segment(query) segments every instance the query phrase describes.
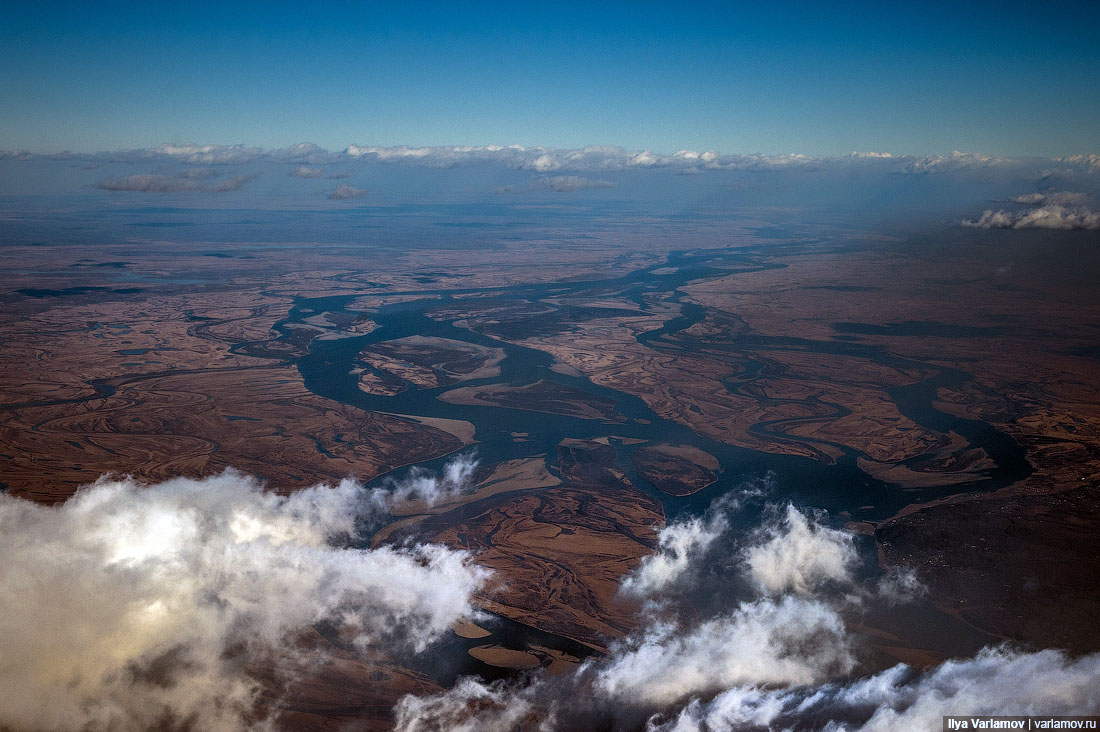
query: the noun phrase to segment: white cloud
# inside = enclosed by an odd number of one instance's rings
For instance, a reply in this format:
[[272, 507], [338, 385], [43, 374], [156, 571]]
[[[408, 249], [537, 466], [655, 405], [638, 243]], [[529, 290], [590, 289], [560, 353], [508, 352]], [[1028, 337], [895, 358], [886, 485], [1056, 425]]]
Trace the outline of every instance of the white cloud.
[[786, 596], [778, 600], [766, 599], [744, 604], [732, 613], [713, 618], [686, 629], [662, 622], [645, 629], [642, 634], [612, 647], [609, 658], [595, 670], [594, 688], [604, 696], [636, 704], [665, 705], [689, 696], [740, 684], [803, 685], [848, 672], [854, 665], [842, 620], [834, 610], [822, 602]]
[[192, 164], [240, 164], [249, 162], [265, 156], [265, 152], [259, 148], [240, 145], [227, 146], [219, 145], [199, 145], [192, 143], [175, 144], [167, 143], [150, 149], [151, 154], [183, 159]]
[[448, 167], [476, 161], [495, 162], [509, 167], [540, 172], [569, 171], [619, 171], [637, 168], [669, 168], [677, 170], [772, 170], [796, 167], [816, 167], [826, 159], [795, 154], [777, 155], [722, 155], [715, 151], [680, 150], [671, 155], [658, 154], [649, 150], [632, 151], [617, 147], [593, 146], [577, 149], [562, 149], [516, 146], [440, 147], [389, 147], [350, 145], [344, 152], [348, 156], [385, 162], [404, 163], [438, 167]]
[[272, 150], [268, 153], [273, 159], [288, 161], [299, 161], [312, 164], [317, 164], [339, 160], [339, 155], [322, 148], [313, 143], [304, 142], [292, 145], [287, 148]]
[[208, 168], [194, 168], [186, 169], [179, 173], [179, 177], [194, 180], [208, 180], [217, 177], [217, 173], [214, 169], [206, 167]]
[[550, 154], [543, 154], [523, 166], [523, 167], [542, 172], [558, 170], [562, 165], [554, 159]]
[[1056, 159], [1060, 162], [1082, 167], [1088, 171], [1092, 172], [1100, 170], [1100, 155], [1096, 154], [1080, 154], [1076, 155], [1067, 156]]
[[172, 192], [230, 192], [240, 190], [244, 185], [257, 177], [256, 175], [245, 175], [214, 182], [201, 182], [211, 177], [190, 171], [185, 171], [177, 177], [157, 174], [140, 174], [117, 178], [102, 179], [97, 185], [101, 189], [115, 191], [127, 191], [165, 193]]
[[360, 198], [367, 194], [366, 190], [343, 184], [337, 186], [333, 191], [328, 194], [328, 198], [332, 200], [344, 200]]
[[511, 193], [526, 193], [542, 191], [549, 191], [559, 193], [567, 193], [587, 189], [604, 189], [616, 187], [612, 182], [604, 180], [597, 180], [571, 175], [538, 177], [524, 185], [519, 186], [513, 185], [502, 186], [494, 190], [497, 194]]
[[935, 174], [992, 167], [1010, 162], [1009, 158], [996, 157], [979, 153], [967, 153], [955, 151], [948, 155], [937, 155], [921, 157], [909, 163], [904, 169], [906, 173], [927, 174]]
[[774, 516], [760, 531], [759, 540], [745, 549], [743, 555], [749, 577], [762, 593], [772, 595], [790, 592], [805, 596], [827, 583], [850, 582], [852, 569], [858, 560], [851, 533], [828, 528], [809, 518], [789, 503], [786, 508]]
[[1100, 230], [1100, 212], [1094, 212], [1083, 206], [1072, 208], [1051, 203], [1037, 208], [1014, 212], [1002, 210], [985, 210], [977, 220], [963, 220], [962, 225], [966, 227], [987, 229], [996, 228], [1009, 228], [1013, 229], [1036, 228], [1066, 230]]
[[659, 592], [676, 583], [686, 574], [698, 559], [729, 526], [724, 514], [716, 513], [708, 520], [696, 517], [670, 523], [658, 533], [658, 551], [643, 558], [637, 569], [624, 579], [621, 586], [623, 592], [633, 595], [644, 596]]
[[948, 661], [919, 676], [904, 664], [848, 684], [830, 684], [802, 689], [765, 689], [749, 686], [732, 687], [708, 702], [693, 702], [667, 721], [651, 720], [649, 732], [730, 732], [748, 727], [793, 728], [837, 732], [906, 732], [924, 729], [939, 729], [943, 715], [1086, 715], [1100, 712], [1100, 653], [1071, 660], [1056, 651], [1025, 652], [1003, 648], [989, 648], [970, 659]]
[[437, 475], [418, 466], [413, 467], [403, 479], [387, 481], [383, 487], [372, 492], [372, 498], [379, 507], [383, 509], [399, 504], [418, 502], [431, 506], [455, 496], [468, 486], [479, 463], [470, 452], [455, 457], [444, 466], [442, 474]]
[[462, 678], [450, 689], [440, 694], [420, 697], [407, 695], [396, 705], [394, 732], [503, 732], [539, 730], [553, 730], [555, 716], [546, 699], [541, 697], [547, 689], [540, 684], [514, 685], [500, 682], [487, 685], [474, 678]]
[[929, 590], [920, 580], [912, 569], [896, 567], [890, 567], [879, 579], [876, 592], [879, 598], [886, 601], [888, 605], [898, 605], [911, 602], [924, 595]]
[[571, 192], [584, 189], [598, 189], [611, 188], [615, 185], [609, 181], [589, 179], [577, 176], [553, 176], [547, 178], [539, 179], [534, 183], [539, 187], [556, 192]]
[[1077, 205], [1085, 203], [1089, 197], [1086, 193], [1072, 192], [1053, 192], [1051, 193], [1034, 193], [1017, 196], [1010, 200], [1017, 203], [1037, 205], [1045, 204], [1072, 205]]
[[[507, 732], [646, 727], [649, 732], [729, 732], [760, 728], [828, 732], [896, 732], [939, 727], [942, 715], [1033, 714], [1090, 714], [1100, 710], [1100, 653], [1073, 660], [1056, 651], [1026, 652], [1006, 647], [985, 649], [973, 658], [945, 662], [922, 673], [902, 664], [873, 675], [852, 678], [857, 665], [839, 606], [846, 600], [806, 595], [830, 580], [848, 580], [854, 556], [850, 541], [790, 506], [770, 517], [745, 555], [769, 557], [764, 574], [756, 573], [761, 591], [779, 594], [741, 603], [736, 608], [689, 624], [646, 616], [633, 634], [611, 645], [605, 658], [589, 658], [571, 676], [536, 675], [510, 682], [465, 681], [438, 695], [404, 698], [396, 709], [397, 732], [462, 731]], [[879, 597], [905, 599], [922, 590], [911, 573], [890, 572], [876, 582]], [[686, 521], [671, 524], [667, 536], [695, 537], [705, 533], [698, 524]], [[791, 568], [797, 561], [811, 565], [800, 573]], [[682, 554], [662, 548], [673, 561]], [[815, 551], [830, 558], [818, 563]], [[693, 547], [694, 537], [681, 542]]]
[[323, 170], [319, 168], [315, 168], [303, 165], [290, 172], [289, 175], [301, 178], [320, 178], [323, 174]]
[[203, 480], [177, 479], [145, 487], [129, 479], [104, 479], [80, 491], [63, 504], [51, 507], [0, 495], [0, 677], [0, 728], [66, 730], [96, 729], [147, 730], [166, 722], [206, 730], [235, 730], [265, 726], [253, 717], [258, 685], [244, 670], [252, 659], [291, 659], [294, 635], [325, 619], [352, 628], [357, 644], [400, 643], [420, 652], [456, 620], [471, 614], [470, 598], [488, 574], [470, 563], [469, 555], [434, 545], [400, 548], [357, 549], [346, 546], [359, 517], [372, 506], [354, 482], [303, 490], [286, 497], [263, 491], [255, 479], [229, 471]]

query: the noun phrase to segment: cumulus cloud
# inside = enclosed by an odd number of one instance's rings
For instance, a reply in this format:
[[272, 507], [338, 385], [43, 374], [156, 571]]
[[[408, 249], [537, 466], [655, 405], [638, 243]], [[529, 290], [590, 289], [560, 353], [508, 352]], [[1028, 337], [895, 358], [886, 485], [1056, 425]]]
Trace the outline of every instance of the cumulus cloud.
[[191, 169], [186, 169], [179, 173], [179, 177], [192, 180], [206, 180], [217, 177], [218, 173], [214, 170], [210, 168], [189, 168]]
[[962, 225], [966, 227], [987, 229], [996, 228], [1018, 229], [1035, 228], [1065, 230], [1086, 230], [1091, 231], [1100, 230], [1100, 212], [1094, 212], [1083, 206], [1072, 208], [1056, 204], [1048, 204], [1038, 208], [1019, 211], [987, 210], [976, 220], [963, 220]]
[[986, 649], [971, 659], [948, 661], [921, 675], [903, 664], [867, 678], [848, 683], [796, 689], [765, 689], [753, 686], [735, 686], [707, 702], [694, 701], [668, 720], [652, 719], [647, 732], [731, 732], [747, 728], [822, 730], [845, 730], [849, 732], [907, 732], [911, 730], [939, 728], [943, 715], [1085, 715], [1100, 712], [1100, 653], [1073, 660], [1053, 650], [1028, 653], [1003, 647]]
[[550, 685], [538, 682], [526, 684], [510, 684], [504, 681], [488, 684], [470, 677], [459, 680], [454, 687], [442, 693], [420, 697], [409, 695], [402, 698], [394, 709], [394, 732], [510, 732], [514, 730], [541, 730], [547, 732], [555, 728], [554, 701], [551, 697]]
[[645, 629], [645, 633], [612, 647], [609, 659], [597, 669], [594, 688], [606, 697], [659, 706], [691, 696], [739, 684], [803, 685], [848, 672], [854, 665], [843, 622], [834, 609], [819, 601], [785, 596], [778, 600], [766, 599], [744, 604], [732, 613], [707, 620], [687, 629], [663, 622]]
[[1037, 205], [1047, 204], [1070, 205], [1078, 205], [1087, 202], [1088, 195], [1084, 193], [1072, 192], [1052, 192], [1050, 193], [1034, 193], [1017, 196], [1010, 200], [1017, 203]]
[[140, 174], [117, 178], [102, 179], [97, 185], [100, 189], [115, 191], [153, 192], [158, 193], [183, 192], [230, 192], [240, 190], [244, 185], [257, 177], [256, 175], [245, 175], [214, 182], [205, 182], [210, 176], [185, 170], [182, 174], [175, 176], [156, 174]]
[[372, 492], [372, 499], [380, 508], [387, 509], [397, 505], [412, 503], [421, 503], [431, 506], [454, 497], [468, 487], [479, 463], [472, 453], [462, 453], [450, 460], [443, 468], [440, 474], [433, 473], [418, 466], [413, 467], [405, 477], [399, 480], [389, 480], [380, 488]]
[[[445, 168], [467, 165], [491, 165], [546, 174], [591, 174], [595, 178], [602, 172], [660, 170], [689, 174], [723, 171], [767, 172], [772, 171], [816, 171], [857, 167], [880, 172], [921, 174], [978, 171], [984, 176], [1015, 173], [1025, 175], [1058, 165], [1066, 174], [1077, 178], [1100, 169], [1100, 155], [1080, 155], [1046, 159], [998, 157], [979, 153], [954, 152], [946, 155], [911, 156], [871, 151], [835, 156], [820, 156], [800, 154], [732, 154], [709, 150], [682, 149], [668, 155], [648, 149], [636, 150], [612, 146], [588, 146], [580, 148], [560, 148], [514, 145], [446, 146], [385, 146], [352, 144], [339, 151], [328, 151], [312, 143], [300, 143], [279, 149], [264, 149], [242, 145], [171, 143], [151, 148], [92, 154], [71, 154], [70, 158], [107, 162], [183, 162], [198, 165], [252, 164], [258, 161], [293, 163], [303, 167], [356, 163]], [[48, 160], [50, 156], [0, 152], [0, 158], [14, 156]]]
[[328, 194], [328, 198], [332, 200], [344, 200], [360, 198], [367, 194], [366, 190], [343, 184], [337, 186], [333, 191]]
[[168, 163], [183, 162], [195, 165], [243, 165], [265, 160], [287, 163], [297, 163], [315, 165], [331, 163], [347, 159], [343, 154], [326, 150], [312, 143], [297, 143], [286, 148], [266, 149], [242, 145], [227, 145], [184, 143], [166, 143], [152, 148], [127, 150], [92, 154], [77, 154], [73, 157], [110, 162], [162, 161]]
[[339, 159], [340, 155], [322, 148], [313, 143], [304, 142], [292, 145], [286, 148], [271, 150], [268, 154], [272, 159], [283, 161], [298, 161], [313, 165], [332, 162]]
[[[758, 728], [828, 732], [902, 732], [939, 727], [942, 715], [1031, 714], [1088, 714], [1100, 711], [1100, 653], [1073, 660], [1056, 651], [1026, 652], [1006, 646], [987, 648], [972, 658], [949, 661], [921, 672], [902, 664], [878, 673], [852, 677], [858, 666], [842, 613], [855, 607], [823, 592], [829, 581], [850, 581], [854, 550], [843, 532], [829, 529], [807, 514], [788, 506], [769, 515], [742, 554], [766, 559], [744, 565], [763, 595], [694, 622], [663, 619], [648, 613], [633, 634], [611, 644], [605, 657], [588, 659], [570, 676], [537, 674], [516, 680], [487, 683], [469, 678], [439, 695], [404, 697], [395, 710], [397, 732], [437, 732], [441, 730], [500, 732], [646, 728], [648, 732], [730, 732]], [[889, 572], [875, 583], [879, 597], [905, 599], [923, 590], [911, 573]], [[683, 521], [670, 524], [664, 535], [690, 547], [707, 531], [697, 523]], [[661, 546], [657, 554], [676, 562], [684, 553]]]
[[345, 170], [343, 171], [339, 171], [328, 175], [327, 178], [331, 180], [338, 179], [343, 179], [350, 178], [353, 173], [349, 170]]
[[533, 160], [523, 165], [524, 168], [528, 168], [540, 172], [545, 172], [557, 170], [561, 167], [561, 163], [554, 159], [551, 155], [547, 153], [539, 156]]
[[1100, 155], [1096, 154], [1080, 154], [1057, 158], [1058, 161], [1064, 163], [1080, 167], [1090, 172], [1100, 171]]
[[592, 189], [611, 188], [615, 185], [608, 181], [600, 180], [596, 180], [575, 176], [555, 176], [547, 178], [541, 179], [536, 182], [539, 187], [556, 192], [570, 192], [583, 189]]
[[[353, 162], [441, 168], [478, 164], [543, 173], [579, 174], [618, 171], [666, 170], [687, 174], [714, 171], [814, 171], [859, 167], [881, 172], [923, 174], [978, 171], [984, 176], [1016, 173], [1025, 175], [1058, 165], [1062, 175], [1074, 178], [1100, 170], [1100, 154], [1076, 155], [1059, 158], [1012, 158], [956, 151], [946, 155], [913, 156], [871, 151], [835, 156], [820, 156], [800, 154], [734, 154], [708, 150], [681, 149], [669, 155], [648, 149], [634, 150], [620, 147], [595, 145], [579, 148], [509, 145], [451, 146], [385, 146], [352, 144], [339, 151], [330, 151], [305, 141], [279, 150], [237, 145], [168, 143], [152, 148], [90, 154], [70, 153], [63, 157], [100, 162], [142, 162], [187, 163], [195, 165], [242, 165], [265, 161], [311, 167]], [[56, 156], [0, 151], [0, 158], [49, 159]]]
[[302, 165], [290, 172], [289, 175], [301, 178], [320, 178], [323, 174], [323, 170], [319, 168], [314, 168]]
[[658, 548], [656, 552], [643, 558], [638, 568], [624, 579], [621, 586], [623, 592], [630, 595], [643, 596], [654, 594], [678, 582], [728, 527], [728, 522], [722, 513], [715, 513], [709, 520], [699, 517], [676, 521], [668, 525], [658, 533]]
[[[1100, 713], [1100, 653], [1072, 659], [1055, 650], [1032, 652], [1001, 646], [984, 649], [972, 658], [950, 660], [921, 673], [903, 663], [873, 675], [852, 679], [842, 671], [840, 678], [809, 683], [787, 682], [773, 668], [773, 660], [762, 656], [757, 667], [735, 667], [733, 676], [746, 679], [713, 694], [682, 696], [689, 684], [679, 684], [675, 674], [684, 670], [675, 657], [650, 659], [652, 663], [616, 678], [579, 674], [570, 679], [539, 676], [518, 682], [463, 680], [449, 691], [425, 697], [406, 696], [395, 709], [396, 732], [439, 732], [446, 730], [489, 732], [564, 731], [574, 729], [629, 729], [644, 726], [647, 732], [734, 732], [763, 729], [809, 732], [904, 732], [939, 728], [943, 715], [1084, 715]], [[847, 665], [844, 655], [832, 656], [813, 641], [809, 651], [826, 665], [816, 668], [788, 667], [794, 679], [838, 663], [838, 669]], [[606, 681], [626, 682], [611, 689], [601, 687]], [[720, 646], [727, 638], [715, 637], [712, 641]], [[761, 650], [759, 645], [750, 644], [749, 652]], [[660, 705], [655, 699], [677, 699]], [[724, 672], [719, 658], [715, 670]]]
[[508, 167], [545, 173], [557, 171], [616, 171], [651, 168], [670, 168], [676, 170], [769, 170], [819, 166], [824, 159], [795, 154], [779, 155], [723, 155], [715, 151], [680, 150], [670, 155], [655, 153], [649, 150], [633, 151], [618, 147], [592, 146], [576, 149], [491, 145], [483, 146], [388, 147], [349, 145], [344, 154], [359, 159], [437, 167], [448, 167], [475, 162], [494, 162]]
[[760, 591], [768, 596], [790, 592], [806, 596], [827, 583], [849, 583], [852, 579], [852, 570], [858, 560], [852, 535], [847, 532], [831, 529], [810, 518], [789, 503], [786, 508], [775, 513], [766, 525], [760, 529], [758, 542], [747, 547], [742, 553], [749, 577]]
[[948, 155], [936, 155], [921, 157], [911, 161], [904, 167], [904, 172], [916, 174], [937, 174], [976, 169], [988, 168], [1010, 162], [1008, 158], [990, 156], [985, 154], [955, 151]]
[[875, 593], [890, 606], [909, 603], [925, 595], [929, 589], [920, 580], [911, 568], [892, 567], [880, 576]]
[[175, 144], [171, 143], [166, 143], [151, 149], [151, 153], [162, 156], [183, 159], [192, 164], [241, 164], [250, 162], [264, 156], [264, 151], [259, 148], [240, 145], [225, 146], [221, 145], [199, 145], [192, 143]]
[[471, 614], [470, 597], [488, 576], [465, 553], [434, 545], [356, 550], [350, 541], [361, 513], [372, 509], [361, 488], [349, 480], [334, 487], [317, 486], [285, 497], [263, 491], [257, 480], [232, 471], [201, 480], [177, 479], [145, 487], [130, 479], [102, 479], [53, 508], [0, 494], [0, 690], [0, 727], [11, 729], [74, 730], [84, 729], [145, 730], [164, 727], [215, 730], [267, 728], [256, 716], [259, 686], [245, 670], [252, 661], [291, 660], [294, 637], [314, 624], [326, 620], [347, 628], [359, 646], [393, 642], [420, 652], [455, 621]]
[[505, 186], [495, 189], [497, 193], [548, 191], [560, 193], [572, 192], [585, 189], [598, 189], [613, 188], [615, 184], [604, 180], [595, 180], [573, 175], [536, 178], [524, 186]]

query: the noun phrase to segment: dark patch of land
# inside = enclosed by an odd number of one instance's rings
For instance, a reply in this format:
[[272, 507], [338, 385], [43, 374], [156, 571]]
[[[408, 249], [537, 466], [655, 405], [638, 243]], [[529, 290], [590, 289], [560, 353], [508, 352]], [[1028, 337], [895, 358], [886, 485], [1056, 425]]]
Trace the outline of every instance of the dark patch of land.
[[441, 394], [438, 399], [455, 404], [498, 406], [528, 411], [541, 412], [612, 422], [622, 422], [626, 419], [615, 411], [615, 401], [547, 380], [541, 380], [520, 387], [496, 384], [472, 387], [461, 387]]
[[635, 450], [632, 457], [636, 468], [641, 476], [659, 490], [672, 496], [684, 496], [693, 494], [714, 483], [717, 479], [715, 472], [718, 466], [717, 461], [711, 456], [698, 449], [685, 446], [658, 445], [650, 447], [642, 447]]
[[1100, 597], [1095, 590], [1100, 571], [1100, 494], [1094, 485], [1051, 494], [1021, 495], [931, 506], [883, 524], [875, 534], [887, 564], [913, 568], [930, 589], [930, 596], [939, 606], [967, 622], [990, 633], [1035, 648], [1054, 647], [1078, 653], [1100, 651], [1100, 638], [1094, 630], [1100, 614]]

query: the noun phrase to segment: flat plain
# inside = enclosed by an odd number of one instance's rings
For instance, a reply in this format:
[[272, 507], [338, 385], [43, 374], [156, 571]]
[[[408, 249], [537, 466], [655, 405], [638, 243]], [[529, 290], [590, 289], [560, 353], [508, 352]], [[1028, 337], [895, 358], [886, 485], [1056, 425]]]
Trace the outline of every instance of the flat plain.
[[[829, 509], [836, 520], [872, 538], [882, 566], [913, 567], [930, 587], [930, 606], [987, 638], [1095, 650], [1097, 537], [1084, 529], [1098, 512], [1095, 486], [1100, 480], [1100, 304], [1093, 296], [1095, 256], [1037, 256], [1040, 240], [976, 238], [963, 247], [834, 230], [758, 240], [748, 231], [693, 249], [625, 237], [544, 245], [355, 253], [345, 248], [233, 245], [175, 244], [170, 252], [131, 243], [87, 247], [7, 246], [0, 253], [9, 276], [1, 287], [0, 480], [8, 493], [52, 504], [106, 473], [126, 473], [147, 481], [233, 468], [259, 476], [278, 492], [354, 476], [365, 482], [398, 476], [403, 465], [436, 464], [461, 450], [475, 450], [481, 466], [465, 492], [437, 506], [406, 505], [371, 541], [396, 543], [412, 533], [475, 552], [498, 580], [477, 599], [503, 626], [456, 630], [455, 642], [477, 668], [566, 667], [629, 632], [638, 609], [616, 592], [619, 580], [652, 550], [666, 517], [701, 505], [743, 481], [777, 472], [778, 493]], [[399, 694], [439, 688], [441, 681], [389, 657], [357, 658], [320, 633], [300, 642], [329, 648], [333, 663], [280, 698], [289, 726], [320, 729], [364, 715], [380, 728]], [[899, 630], [863, 621], [883, 661], [943, 658], [944, 653]]]

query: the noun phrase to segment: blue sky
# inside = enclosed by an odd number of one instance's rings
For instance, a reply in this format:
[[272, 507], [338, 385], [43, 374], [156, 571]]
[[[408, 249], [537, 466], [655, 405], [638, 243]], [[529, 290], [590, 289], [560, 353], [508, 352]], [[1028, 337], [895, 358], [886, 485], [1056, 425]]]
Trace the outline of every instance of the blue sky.
[[143, 2], [84, 4], [7, 3], [0, 18], [0, 149], [94, 152], [186, 141], [280, 147], [307, 140], [334, 150], [352, 143], [389, 145], [514, 144], [566, 147], [603, 144], [669, 152], [682, 148], [739, 152], [837, 154], [861, 149], [921, 154], [961, 149], [1008, 155], [1057, 155], [1100, 151], [1100, 3], [899, 4], [859, 3], [557, 3], [553, 4], [325, 3], [320, 10], [306, 4], [160, 4]]

